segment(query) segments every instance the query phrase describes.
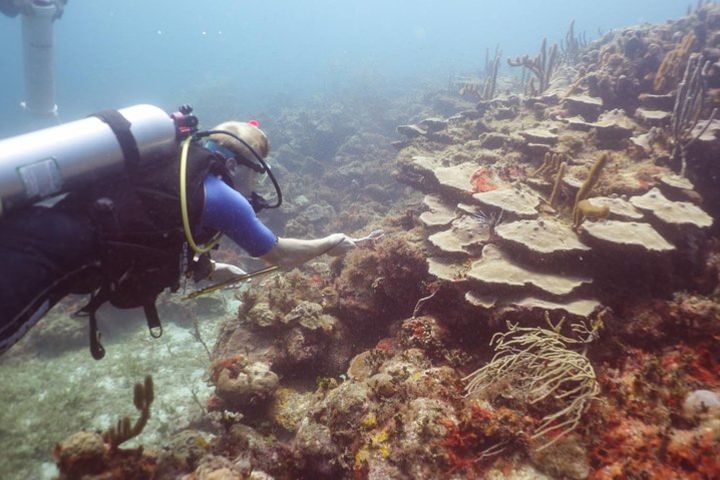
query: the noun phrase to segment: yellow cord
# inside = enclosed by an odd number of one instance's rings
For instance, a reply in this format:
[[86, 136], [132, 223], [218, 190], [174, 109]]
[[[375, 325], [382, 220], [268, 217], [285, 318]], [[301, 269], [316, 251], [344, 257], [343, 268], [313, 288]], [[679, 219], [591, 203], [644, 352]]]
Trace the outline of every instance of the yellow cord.
[[192, 235], [191, 230], [188, 211], [186, 178], [187, 172], [187, 157], [190, 144], [192, 137], [189, 137], [183, 141], [180, 159], [180, 170], [179, 177], [180, 187], [179, 191], [180, 197], [181, 214], [185, 236], [187, 241], [190, 246], [196, 253], [201, 254], [205, 253], [212, 249], [219, 241], [221, 234], [216, 234], [206, 245], [202, 246], [197, 245]]
[[215, 284], [197, 291], [193, 292], [182, 298], [182, 300], [188, 300], [217, 291], [235, 284], [249, 280], [255, 277], [276, 271], [281, 268], [277, 265], [273, 265], [259, 270], [234, 277], [230, 280]]

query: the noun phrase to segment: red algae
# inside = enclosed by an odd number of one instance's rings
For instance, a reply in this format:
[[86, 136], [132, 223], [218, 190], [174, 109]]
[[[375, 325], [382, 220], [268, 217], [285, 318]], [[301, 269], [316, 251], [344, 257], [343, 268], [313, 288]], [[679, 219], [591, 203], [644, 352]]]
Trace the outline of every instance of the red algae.
[[486, 167], [481, 167], [474, 172], [470, 180], [473, 187], [473, 192], [478, 193], [485, 192], [497, 189], [498, 188], [492, 180], [490, 170]]

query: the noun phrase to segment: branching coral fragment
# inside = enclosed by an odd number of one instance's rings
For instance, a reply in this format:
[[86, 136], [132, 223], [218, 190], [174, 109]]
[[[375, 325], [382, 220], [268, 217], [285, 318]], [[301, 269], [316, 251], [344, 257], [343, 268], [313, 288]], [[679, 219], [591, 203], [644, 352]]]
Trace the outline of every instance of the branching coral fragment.
[[561, 56], [563, 62], [570, 64], [576, 64], [583, 49], [585, 49], [588, 44], [585, 32], [579, 35], [576, 35], [574, 30], [575, 20], [572, 20], [564, 39], [560, 42]]
[[494, 58], [490, 59], [489, 52], [486, 52], [485, 66], [483, 74], [484, 80], [472, 79], [465, 80], [460, 83], [459, 95], [465, 97], [469, 97], [485, 101], [492, 100], [495, 96], [497, 84], [497, 79], [500, 65], [500, 61], [502, 54], [498, 46], [496, 49]]
[[142, 413], [133, 426], [129, 417], [124, 417], [118, 421], [116, 426], [110, 427], [107, 431], [103, 433], [103, 439], [110, 444], [111, 450], [116, 450], [119, 445], [132, 438], [140, 434], [150, 417], [150, 406], [154, 399], [154, 390], [152, 376], [148, 375], [145, 379], [144, 384], [139, 383], [135, 384], [134, 391], [134, 407]]
[[545, 449], [575, 429], [590, 402], [597, 397], [600, 391], [594, 370], [584, 352], [580, 353], [570, 349], [571, 346], [585, 346], [595, 339], [599, 328], [598, 323], [589, 326], [585, 323], [574, 324], [571, 328], [578, 338], [570, 338], [560, 333], [562, 321], [555, 326], [548, 320], [549, 328], [533, 327], [522, 327], [508, 323], [508, 331], [496, 333], [491, 340], [496, 352], [492, 360], [485, 366], [465, 377], [467, 395], [489, 398], [496, 398], [501, 395], [516, 398], [530, 405], [539, 405], [556, 411], [546, 415], [531, 438], [539, 439], [552, 432], [552, 438], [538, 447], [538, 451]]
[[564, 160], [563, 154], [559, 153], [547, 152], [544, 157], [543, 162], [538, 169], [531, 173], [530, 177], [550, 176], [556, 173], [559, 169], [561, 164]]
[[607, 206], [599, 206], [592, 204], [589, 200], [585, 199], [578, 202], [573, 213], [573, 229], [577, 230], [585, 219], [595, 220], [604, 219], [608, 217], [611, 209]]
[[693, 133], [699, 122], [703, 111], [706, 87], [705, 82], [705, 77], [710, 66], [710, 62], [705, 62], [703, 55], [691, 55], [687, 63], [683, 78], [678, 87], [675, 103], [671, 120], [671, 130], [673, 138], [673, 158], [680, 161], [681, 166], [680, 173], [683, 177], [686, 173], [687, 161], [687, 150], [689, 146], [702, 136], [716, 117], [717, 109], [713, 109], [705, 126], [698, 134]]
[[567, 162], [561, 163], [557, 172], [553, 186], [552, 192], [548, 202], [551, 207], [554, 207], [557, 196], [559, 192], [560, 186], [561, 181], [565, 173], [567, 166]]
[[[537, 95], [542, 93], [549, 87], [551, 78], [557, 64], [558, 56], [558, 48], [557, 43], [553, 45], [548, 53], [547, 46], [547, 39], [543, 39], [540, 52], [536, 57], [532, 59], [527, 55], [523, 57], [519, 57], [514, 60], [508, 59], [508, 64], [513, 67], [522, 66], [532, 72], [536, 77], [530, 81], [529, 89], [531, 95]], [[539, 82], [535, 86], [535, 78]]]
[[593, 165], [587, 178], [578, 191], [576, 195], [573, 210], [573, 223], [575, 229], [582, 220], [579, 210], [580, 203], [589, 197], [590, 192], [597, 183], [604, 167], [611, 159], [610, 155], [604, 152]]

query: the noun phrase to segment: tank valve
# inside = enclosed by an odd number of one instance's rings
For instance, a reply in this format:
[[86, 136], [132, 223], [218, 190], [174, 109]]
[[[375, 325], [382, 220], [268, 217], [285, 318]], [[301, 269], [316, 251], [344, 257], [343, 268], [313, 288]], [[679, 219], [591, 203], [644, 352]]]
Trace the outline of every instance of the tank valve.
[[198, 129], [199, 122], [196, 116], [192, 114], [193, 109], [189, 104], [185, 104], [178, 107], [179, 112], [175, 112], [170, 115], [175, 124], [177, 133], [177, 138], [181, 140], [195, 133]]

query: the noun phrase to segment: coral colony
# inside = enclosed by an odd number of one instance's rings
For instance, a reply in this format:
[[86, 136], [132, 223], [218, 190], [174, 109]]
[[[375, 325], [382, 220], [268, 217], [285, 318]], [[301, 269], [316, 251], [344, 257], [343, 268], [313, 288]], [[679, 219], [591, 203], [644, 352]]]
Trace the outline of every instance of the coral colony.
[[[125, 419], [102, 435], [83, 431], [58, 444], [56, 455], [61, 478], [306, 479], [455, 479], [476, 478], [605, 479], [720, 479], [720, 229], [720, 123], [714, 116], [720, 101], [720, 6], [702, 4], [680, 20], [616, 30], [590, 42], [571, 27], [560, 46], [542, 40], [539, 53], [501, 62], [501, 51], [488, 55], [483, 76], [453, 78], [447, 90], [429, 93], [422, 98], [361, 107], [320, 105], [312, 111], [287, 113], [268, 127], [293, 140], [279, 145], [291, 213], [278, 219], [288, 236], [314, 235], [337, 230], [364, 232], [383, 227], [386, 236], [329, 264], [325, 258], [297, 270], [258, 280], [240, 294], [241, 306], [224, 325], [211, 354], [207, 377], [214, 395], [200, 401], [196, 418], [157, 448], [124, 448], [122, 442], [154, 427], [150, 412], [154, 392], [151, 379], [135, 389], [138, 422]], [[383, 114], [398, 126], [394, 145], [374, 119]]]

